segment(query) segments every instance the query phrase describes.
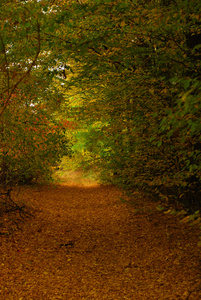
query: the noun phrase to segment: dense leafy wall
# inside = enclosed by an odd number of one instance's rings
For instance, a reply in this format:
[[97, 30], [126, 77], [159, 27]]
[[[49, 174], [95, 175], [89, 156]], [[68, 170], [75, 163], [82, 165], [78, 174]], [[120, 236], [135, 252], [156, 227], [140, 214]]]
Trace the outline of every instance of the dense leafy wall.
[[54, 15], [51, 11], [47, 14], [47, 6], [45, 2], [31, 1], [19, 1], [1, 1], [0, 6], [0, 184], [13, 184], [13, 182], [18, 182], [26, 183], [41, 177], [49, 178], [53, 165], [60, 160], [63, 154], [68, 153], [68, 141], [65, 135], [66, 127], [57, 116], [59, 109], [59, 104], [62, 100], [62, 95], [57, 87], [52, 75], [56, 63], [51, 60], [51, 49], [49, 43], [46, 38], [46, 31], [50, 30], [52, 20]]
[[[108, 169], [108, 174], [116, 174], [112, 180], [130, 191], [140, 188], [152, 195], [159, 195], [163, 198], [176, 202], [181, 200], [185, 204], [197, 207], [199, 203], [201, 170], [200, 161], [200, 110], [201, 106], [200, 99], [200, 46], [201, 29], [200, 22], [200, 1], [184, 1], [86, 1], [81, 4], [74, 4], [73, 8], [78, 14], [71, 19], [71, 27], [74, 31], [71, 38], [73, 51], [72, 57], [79, 62], [82, 67], [74, 85], [78, 87], [78, 82], [86, 96], [81, 106], [75, 112], [85, 124], [89, 124], [89, 119], [93, 123], [102, 122], [102, 127], [97, 130], [97, 135], [101, 141], [99, 163], [104, 170]], [[69, 11], [62, 11], [63, 23], [68, 25], [69, 19]], [[92, 132], [90, 148], [93, 153], [92, 143], [94, 135]], [[96, 140], [94, 140], [94, 151], [97, 146]]]

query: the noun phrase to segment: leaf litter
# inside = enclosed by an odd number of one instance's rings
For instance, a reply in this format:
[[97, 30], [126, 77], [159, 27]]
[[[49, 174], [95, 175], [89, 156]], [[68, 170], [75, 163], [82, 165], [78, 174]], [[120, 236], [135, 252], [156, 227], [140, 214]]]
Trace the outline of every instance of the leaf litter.
[[71, 173], [68, 177], [68, 181], [57, 185], [22, 187], [21, 194], [28, 207], [33, 207], [34, 216], [25, 220], [19, 229], [14, 231], [9, 235], [1, 235], [0, 252], [0, 300], [15, 300], [46, 300], [61, 299], [65, 300], [94, 299], [120, 300], [125, 299], [179, 299], [183, 300], [192, 299], [201, 299], [200, 247], [197, 246], [199, 232], [197, 228], [184, 223], [179, 223], [174, 216], [160, 212], [156, 208], [157, 204], [147, 200], [137, 193], [131, 204], [129, 198], [123, 204], [121, 200], [122, 192], [113, 185], [100, 185], [87, 179], [83, 180], [80, 173]]

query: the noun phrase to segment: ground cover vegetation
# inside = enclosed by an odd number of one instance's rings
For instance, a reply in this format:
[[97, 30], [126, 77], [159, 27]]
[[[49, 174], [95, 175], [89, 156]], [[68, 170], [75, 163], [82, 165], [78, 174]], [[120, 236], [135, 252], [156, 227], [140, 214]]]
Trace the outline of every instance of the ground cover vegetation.
[[148, 194], [176, 204], [180, 203], [192, 211], [200, 210], [200, 185], [201, 171], [200, 160], [201, 150], [200, 132], [201, 128], [200, 119], [200, 46], [201, 29], [200, 20], [200, 1], [112, 1], [108, 0], [86, 1], [19, 1], [1, 1], [1, 38], [0, 49], [1, 112], [1, 181], [5, 182], [14, 177], [18, 181], [30, 182], [40, 175], [48, 177], [54, 165], [66, 154], [70, 153], [69, 144], [73, 144], [73, 149], [82, 166], [93, 166], [101, 170], [103, 180], [112, 182], [130, 192], [138, 189]]

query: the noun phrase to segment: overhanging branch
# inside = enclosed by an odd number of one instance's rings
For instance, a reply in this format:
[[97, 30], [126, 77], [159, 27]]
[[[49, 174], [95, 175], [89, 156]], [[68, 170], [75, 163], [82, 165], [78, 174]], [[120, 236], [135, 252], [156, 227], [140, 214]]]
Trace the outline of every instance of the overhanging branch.
[[0, 117], [2, 116], [5, 110], [9, 103], [13, 93], [21, 82], [29, 75], [34, 65], [35, 65], [39, 55], [41, 48], [41, 40], [40, 29], [40, 25], [37, 19], [37, 38], [38, 42], [36, 55], [35, 56], [30, 66], [23, 76], [13, 85], [9, 93], [9, 89], [8, 91], [8, 96], [6, 100], [0, 113]]

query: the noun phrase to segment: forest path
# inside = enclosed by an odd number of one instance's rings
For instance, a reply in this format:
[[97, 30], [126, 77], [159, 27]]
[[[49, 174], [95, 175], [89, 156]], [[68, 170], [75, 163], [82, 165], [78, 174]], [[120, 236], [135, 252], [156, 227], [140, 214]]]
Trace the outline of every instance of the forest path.
[[0, 259], [0, 300], [53, 300], [57, 299], [70, 300], [108, 299], [107, 300], [174, 299], [184, 300], [191, 299], [201, 299], [200, 282], [200, 250], [197, 246], [197, 230], [185, 224], [179, 223], [175, 217], [158, 212], [155, 208], [156, 204], [146, 201], [143, 206], [143, 199], [136, 194], [135, 204], [121, 203], [121, 191], [113, 186], [102, 186], [89, 180], [82, 180], [79, 173], [68, 173], [68, 183], [57, 185], [34, 187], [23, 187], [21, 193], [26, 202], [35, 209], [35, 215], [24, 223], [21, 230], [15, 231], [11, 237], [1, 236]]

